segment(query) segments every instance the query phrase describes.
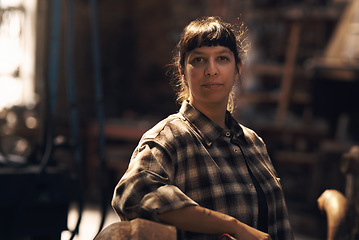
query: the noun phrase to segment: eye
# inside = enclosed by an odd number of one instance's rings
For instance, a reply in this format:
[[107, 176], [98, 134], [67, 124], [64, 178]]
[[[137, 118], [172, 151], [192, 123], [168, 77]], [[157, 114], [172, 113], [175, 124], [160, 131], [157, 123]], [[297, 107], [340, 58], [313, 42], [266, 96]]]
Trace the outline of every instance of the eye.
[[221, 56], [220, 55], [219, 60], [224, 61], [229, 61], [230, 59], [226, 56]]
[[205, 58], [201, 57], [192, 57], [194, 58], [190, 59], [189, 63], [193, 65], [194, 66], [202, 66], [205, 62]]
[[194, 63], [198, 63], [203, 61], [203, 58], [201, 57], [197, 57], [192, 60]]

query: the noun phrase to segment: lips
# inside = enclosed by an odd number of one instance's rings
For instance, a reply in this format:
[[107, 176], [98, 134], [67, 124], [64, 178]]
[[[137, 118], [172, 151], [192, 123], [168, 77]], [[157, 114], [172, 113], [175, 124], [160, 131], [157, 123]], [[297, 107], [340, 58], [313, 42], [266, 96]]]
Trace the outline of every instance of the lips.
[[218, 88], [223, 86], [223, 84], [219, 83], [205, 83], [207, 84], [203, 84], [202, 86], [209, 89]]

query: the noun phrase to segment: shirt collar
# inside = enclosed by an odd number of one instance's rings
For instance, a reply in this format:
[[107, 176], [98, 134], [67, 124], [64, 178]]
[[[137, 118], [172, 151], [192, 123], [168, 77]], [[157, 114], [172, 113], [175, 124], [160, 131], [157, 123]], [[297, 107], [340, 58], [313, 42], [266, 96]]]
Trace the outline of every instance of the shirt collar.
[[[179, 111], [182, 115], [196, 130], [202, 137], [205, 141], [209, 147], [225, 130], [219, 126], [211, 120], [205, 115], [191, 105], [190, 105], [188, 101], [184, 101]], [[226, 124], [232, 133], [234, 138], [238, 138], [243, 132], [241, 127], [229, 112], [227, 110], [226, 117]]]
[[236, 121], [231, 113], [227, 111], [226, 113], [226, 117], [225, 122], [226, 120], [226, 125], [230, 130], [233, 135], [233, 139], [236, 140], [240, 138], [242, 136], [243, 138], [244, 134], [243, 130], [240, 124]]

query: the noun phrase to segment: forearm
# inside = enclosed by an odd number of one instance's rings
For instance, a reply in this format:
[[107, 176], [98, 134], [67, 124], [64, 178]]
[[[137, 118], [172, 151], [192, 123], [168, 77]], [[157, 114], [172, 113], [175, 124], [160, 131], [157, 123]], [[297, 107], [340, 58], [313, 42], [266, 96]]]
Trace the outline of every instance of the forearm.
[[234, 234], [235, 229], [240, 228], [241, 223], [234, 218], [225, 214], [214, 211], [198, 206], [189, 206], [180, 209], [171, 211], [158, 215], [158, 218], [162, 221], [173, 225], [182, 230], [201, 233], [210, 234], [220, 234], [225, 233]]
[[247, 225], [228, 215], [214, 211], [198, 206], [190, 206], [182, 208], [175, 210], [166, 212], [157, 216], [162, 221], [167, 223], [173, 225], [182, 230], [200, 233], [209, 234], [221, 234], [226, 233], [231, 235], [238, 239], [244, 239], [249, 240], [256, 239], [267, 240], [272, 238], [269, 235], [253, 228]]

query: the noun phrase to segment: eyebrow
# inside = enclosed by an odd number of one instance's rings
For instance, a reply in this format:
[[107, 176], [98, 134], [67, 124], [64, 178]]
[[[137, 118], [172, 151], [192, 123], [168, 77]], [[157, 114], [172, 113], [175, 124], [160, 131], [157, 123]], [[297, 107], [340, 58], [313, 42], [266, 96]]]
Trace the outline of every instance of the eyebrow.
[[[193, 50], [190, 52], [190, 56], [192, 54], [203, 54], [204, 52], [199, 49], [201, 48], [197, 48]], [[224, 53], [233, 54], [233, 52], [227, 49], [225, 49], [215, 52], [217, 54], [222, 54]]]

